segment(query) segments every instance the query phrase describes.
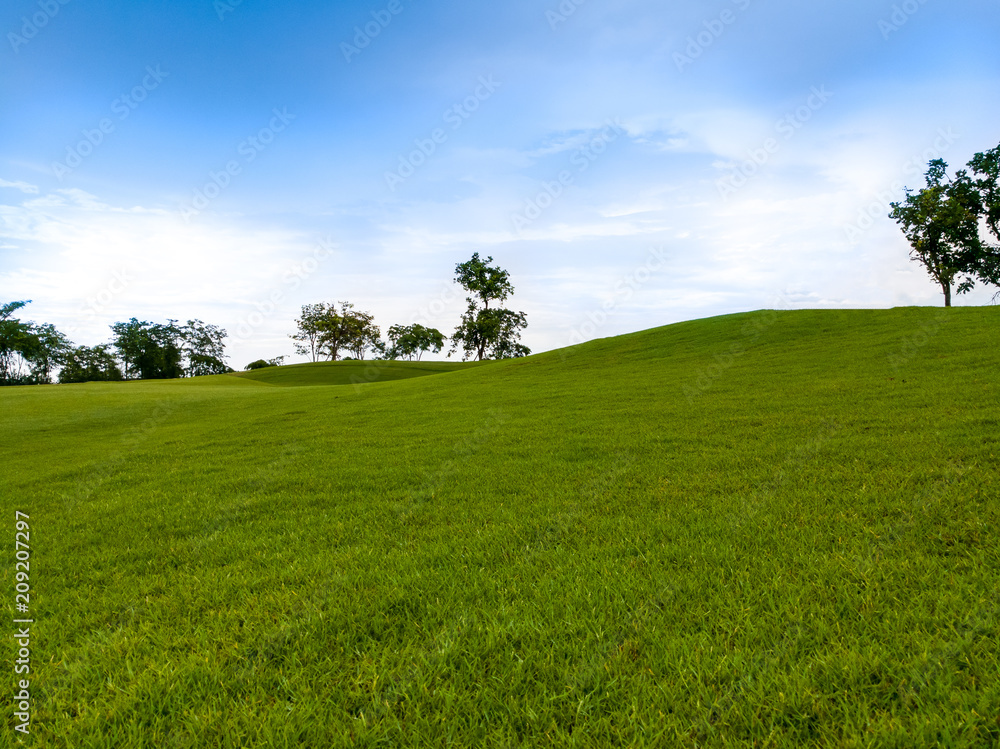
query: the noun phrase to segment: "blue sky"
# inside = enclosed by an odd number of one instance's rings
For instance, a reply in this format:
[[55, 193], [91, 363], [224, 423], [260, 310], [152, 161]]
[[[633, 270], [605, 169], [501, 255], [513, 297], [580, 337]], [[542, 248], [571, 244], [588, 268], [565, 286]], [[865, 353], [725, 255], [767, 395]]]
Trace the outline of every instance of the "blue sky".
[[[580, 0], [499, 3], [396, 0], [359, 3], [208, 0], [173, 3], [12, 0], [0, 15], [0, 300], [33, 299], [27, 318], [54, 323], [80, 344], [99, 344], [117, 319], [199, 318], [229, 329], [231, 365], [292, 352], [293, 321], [302, 304], [345, 299], [374, 314], [380, 326], [419, 321], [451, 333], [465, 305], [461, 291], [451, 283], [454, 266], [479, 251], [510, 271], [516, 292], [509, 305], [528, 313], [525, 341], [535, 352], [687, 319], [761, 308], [940, 305], [940, 293], [919, 266], [909, 261], [907, 243], [886, 213], [905, 185], [919, 188], [928, 158], [942, 157], [955, 167], [1000, 142], [1000, 3], [896, 0], [659, 2]], [[957, 304], [989, 304], [993, 290], [980, 288]]]

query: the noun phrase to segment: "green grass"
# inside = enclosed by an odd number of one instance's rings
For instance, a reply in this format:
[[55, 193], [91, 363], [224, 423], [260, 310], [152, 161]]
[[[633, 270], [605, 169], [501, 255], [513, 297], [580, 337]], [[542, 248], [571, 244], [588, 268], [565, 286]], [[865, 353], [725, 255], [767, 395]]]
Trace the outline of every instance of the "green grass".
[[[928, 747], [1000, 745], [1000, 476], [1000, 307], [981, 308], [755, 312], [678, 324], [529, 357], [414, 378], [352, 386], [275, 387], [248, 377], [2, 389], [0, 396], [4, 457], [0, 472], [12, 560], [14, 509], [31, 515], [33, 739], [45, 747], [432, 746]], [[3, 566], [6, 589], [13, 601], [13, 562]], [[322, 368], [286, 367], [268, 374], [312, 373]]]
[[481, 365], [481, 363], [443, 362], [363, 361], [339, 361], [334, 362], [308, 363], [266, 368], [244, 372], [234, 373], [230, 376], [268, 384], [286, 386], [364, 384], [411, 378], [460, 370]]

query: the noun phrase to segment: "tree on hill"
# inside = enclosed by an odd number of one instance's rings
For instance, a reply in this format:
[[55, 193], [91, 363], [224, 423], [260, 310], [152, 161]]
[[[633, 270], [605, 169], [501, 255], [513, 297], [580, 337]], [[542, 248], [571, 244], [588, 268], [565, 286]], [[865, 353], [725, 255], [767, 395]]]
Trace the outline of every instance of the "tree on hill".
[[22, 323], [19, 319], [12, 317], [14, 313], [28, 304], [31, 300], [6, 302], [0, 308], [0, 384], [24, 384], [19, 381], [23, 375], [22, 368], [23, 357], [21, 353], [24, 346], [24, 339], [27, 334], [27, 325]]
[[143, 353], [145, 336], [143, 330], [151, 323], [139, 321], [134, 317], [126, 322], [117, 322], [111, 325], [112, 337], [112, 345], [122, 363], [121, 371], [124, 379], [131, 379], [139, 377], [138, 361]]
[[72, 344], [66, 336], [49, 323], [36, 325], [32, 323], [24, 355], [26, 359], [32, 363], [32, 375], [35, 382], [42, 384], [51, 382], [51, 377], [57, 367], [63, 365], [72, 349]]
[[469, 262], [456, 264], [455, 279], [470, 295], [467, 299], [468, 307], [451, 339], [453, 344], [448, 357], [461, 346], [463, 350], [463, 361], [473, 357], [478, 361], [490, 358], [499, 359], [530, 355], [530, 349], [519, 343], [521, 331], [527, 327], [525, 312], [515, 312], [504, 308], [490, 307], [490, 302], [502, 303], [514, 290], [507, 271], [491, 265], [493, 258], [481, 259], [475, 252]]
[[127, 322], [118, 322], [111, 326], [113, 337], [112, 343], [123, 362], [123, 373], [126, 379], [162, 379], [179, 378], [185, 374], [182, 366], [181, 331], [176, 325], [177, 320], [169, 320], [166, 325], [144, 321], [139, 321], [133, 317]]
[[977, 193], [979, 213], [988, 230], [999, 244], [987, 246], [978, 276], [982, 282], [1000, 287], [1000, 145], [992, 149], [974, 155], [967, 165], [972, 175], [972, 183]]
[[162, 379], [219, 374], [232, 371], [225, 363], [225, 330], [197, 319], [188, 321], [185, 325], [179, 325], [177, 320], [171, 319], [165, 324], [140, 321], [133, 317], [128, 322], [118, 322], [112, 325], [112, 344], [123, 364], [122, 371], [125, 379]]
[[354, 305], [347, 302], [340, 302], [342, 309], [338, 312], [335, 304], [329, 305], [325, 313], [318, 321], [319, 331], [319, 344], [318, 349], [321, 354], [325, 353], [328, 360], [335, 361], [340, 358], [340, 351], [347, 346], [350, 336], [348, 316]]
[[396, 359], [405, 358], [412, 361], [415, 355], [417, 361], [419, 361], [424, 351], [430, 351], [435, 354], [440, 352], [444, 345], [445, 337], [438, 329], [426, 327], [420, 324], [406, 325], [395, 325], [390, 327], [388, 333], [389, 345], [384, 349], [385, 359]]
[[110, 344], [102, 344], [94, 347], [79, 346], [73, 349], [68, 355], [59, 374], [59, 383], [74, 383], [94, 381], [121, 381], [123, 377], [115, 356], [110, 350]]
[[277, 366], [281, 366], [284, 360], [285, 356], [280, 356], [270, 359], [260, 359], [250, 363], [245, 366], [244, 370], [247, 371]]
[[[17, 320], [7, 320], [7, 333], [1, 336], [9, 342], [0, 346], [5, 351], [0, 357], [4, 362], [1, 366], [5, 373], [0, 380], [6, 384], [47, 384], [52, 382], [52, 376], [56, 368], [63, 363], [72, 346], [68, 338], [49, 323], [39, 324]], [[13, 340], [13, 351], [10, 345]]]
[[321, 336], [320, 321], [326, 313], [327, 305], [322, 303], [303, 305], [301, 309], [301, 316], [296, 320], [297, 332], [290, 336], [295, 342], [296, 353], [310, 356], [312, 361], [316, 362], [321, 354]]
[[303, 306], [301, 316], [296, 320], [297, 332], [290, 336], [295, 342], [296, 353], [310, 356], [314, 362], [325, 356], [328, 360], [335, 361], [340, 357], [341, 351], [349, 351], [362, 360], [365, 352], [375, 348], [380, 336], [379, 328], [375, 325], [371, 313], [354, 310], [354, 305], [348, 302], [340, 302], [339, 311], [336, 304], [312, 304]]
[[353, 306], [342, 303], [345, 308], [343, 312], [345, 336], [343, 346], [353, 354], [353, 358], [357, 360], [364, 360], [365, 353], [371, 350], [375, 350], [380, 340], [381, 332], [378, 326], [374, 324], [374, 319], [372, 313], [353, 310]]
[[992, 245], [984, 238], [981, 223], [1000, 240], [1000, 151], [999, 147], [988, 152], [976, 154], [968, 165], [976, 179], [965, 170], [959, 170], [952, 179], [947, 176], [947, 163], [940, 159], [930, 160], [925, 177], [927, 186], [915, 193], [909, 188], [903, 201], [892, 203], [890, 217], [897, 221], [911, 245], [911, 257], [922, 265], [942, 290], [947, 308], [952, 305], [952, 286], [957, 294], [966, 293], [974, 287], [977, 281], [1000, 286], [1000, 246]]
[[187, 362], [185, 372], [189, 377], [225, 373], [232, 370], [225, 364], [225, 347], [224, 340], [228, 335], [225, 330], [217, 326], [203, 323], [200, 319], [189, 320], [185, 326], [179, 330], [179, 335]]
[[0, 305], [0, 385], [50, 384], [54, 369], [64, 362], [71, 348], [70, 340], [50, 323], [38, 324], [22, 321], [12, 315], [29, 304], [30, 300], [10, 302]]

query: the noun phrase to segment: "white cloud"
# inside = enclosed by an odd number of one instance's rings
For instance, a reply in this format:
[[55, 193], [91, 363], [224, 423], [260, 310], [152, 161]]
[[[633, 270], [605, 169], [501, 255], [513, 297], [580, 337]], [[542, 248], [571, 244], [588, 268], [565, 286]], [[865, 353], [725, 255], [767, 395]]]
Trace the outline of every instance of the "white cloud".
[[[288, 312], [295, 309], [295, 292], [309, 281], [309, 273], [294, 270], [314, 255], [320, 238], [289, 230], [256, 228], [238, 221], [223, 222], [208, 216], [186, 225], [175, 212], [153, 208], [111, 206], [80, 190], [62, 190], [17, 205], [0, 206], [0, 236], [6, 240], [5, 259], [18, 252], [17, 263], [5, 262], [0, 267], [0, 282], [10, 298], [33, 298], [28, 316], [56, 324], [80, 343], [92, 344], [105, 340], [109, 323], [133, 316], [155, 320], [200, 318], [227, 328], [231, 334], [261, 305], [273, 306], [272, 297], [276, 292], [285, 311], [268, 315], [255, 327], [262, 338], [286, 333]], [[316, 275], [330, 271], [328, 258], [317, 264]]]
[[17, 189], [24, 193], [32, 194], [40, 192], [37, 186], [21, 181], [8, 181], [0, 178], [0, 188], [6, 187]]

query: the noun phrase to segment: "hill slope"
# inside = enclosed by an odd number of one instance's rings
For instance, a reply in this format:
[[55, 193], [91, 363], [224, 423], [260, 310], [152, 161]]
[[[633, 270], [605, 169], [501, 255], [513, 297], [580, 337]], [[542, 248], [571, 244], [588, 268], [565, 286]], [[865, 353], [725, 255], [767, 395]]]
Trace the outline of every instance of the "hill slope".
[[31, 514], [34, 729], [47, 746], [116, 745], [200, 746], [343, 745], [665, 745], [688, 746], [919, 745], [990, 746], [1000, 740], [1000, 636], [997, 441], [1000, 358], [1000, 308], [756, 312], [677, 324], [548, 353], [425, 377], [348, 387], [275, 387], [238, 378], [0, 389], [5, 513]]
[[288, 365], [235, 373], [229, 376], [263, 383], [286, 386], [368, 384], [444, 373], [477, 366], [482, 363], [444, 362], [364, 361], [337, 361]]

